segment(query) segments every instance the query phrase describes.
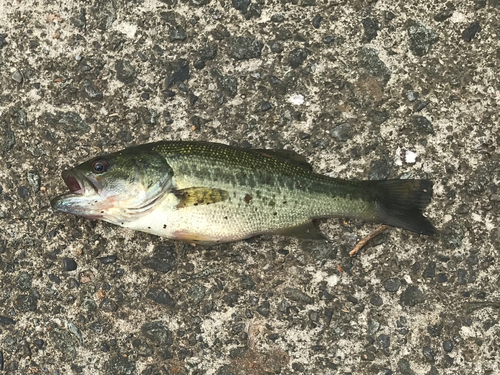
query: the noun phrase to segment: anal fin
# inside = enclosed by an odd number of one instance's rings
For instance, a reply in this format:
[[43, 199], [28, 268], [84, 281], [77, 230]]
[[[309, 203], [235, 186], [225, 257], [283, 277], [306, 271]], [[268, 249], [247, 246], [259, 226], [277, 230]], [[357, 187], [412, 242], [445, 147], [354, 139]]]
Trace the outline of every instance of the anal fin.
[[312, 221], [309, 221], [300, 225], [287, 228], [271, 232], [275, 234], [286, 236], [290, 236], [303, 239], [316, 240], [327, 240], [327, 237], [316, 227]]

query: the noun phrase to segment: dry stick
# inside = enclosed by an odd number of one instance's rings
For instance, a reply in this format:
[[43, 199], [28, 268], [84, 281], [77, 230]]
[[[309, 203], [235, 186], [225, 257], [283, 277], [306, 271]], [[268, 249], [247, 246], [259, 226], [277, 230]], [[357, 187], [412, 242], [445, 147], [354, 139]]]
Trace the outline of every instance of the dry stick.
[[366, 243], [380, 234], [385, 231], [388, 227], [389, 226], [383, 225], [379, 227], [374, 231], [360, 240], [353, 249], [349, 252], [350, 257], [355, 257], [361, 248], [366, 245]]

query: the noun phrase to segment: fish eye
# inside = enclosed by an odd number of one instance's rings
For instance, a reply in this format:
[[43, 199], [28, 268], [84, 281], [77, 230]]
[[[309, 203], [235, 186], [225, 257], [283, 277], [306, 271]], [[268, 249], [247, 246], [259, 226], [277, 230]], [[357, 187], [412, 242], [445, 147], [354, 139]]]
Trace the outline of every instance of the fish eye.
[[102, 159], [98, 160], [97, 160], [92, 163], [92, 171], [97, 174], [100, 174], [106, 172], [109, 166], [109, 164], [106, 160]]

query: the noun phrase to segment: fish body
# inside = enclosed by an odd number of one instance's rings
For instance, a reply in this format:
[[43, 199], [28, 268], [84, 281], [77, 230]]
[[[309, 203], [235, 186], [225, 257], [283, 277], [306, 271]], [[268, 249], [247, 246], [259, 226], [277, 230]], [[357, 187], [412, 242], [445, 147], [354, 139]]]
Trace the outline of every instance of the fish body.
[[251, 237], [263, 233], [273, 233], [308, 238], [324, 238], [312, 223], [313, 219], [332, 217], [352, 217], [399, 227], [422, 234], [434, 234], [434, 228], [421, 212], [432, 198], [432, 183], [426, 180], [347, 181], [314, 173], [303, 157], [293, 152], [287, 151], [243, 149], [216, 143], [171, 141], [146, 144], [92, 159], [70, 170], [63, 172], [63, 177], [71, 193], [52, 199], [53, 209], [95, 219], [100, 219], [125, 227], [173, 239], [205, 243], [228, 242]]

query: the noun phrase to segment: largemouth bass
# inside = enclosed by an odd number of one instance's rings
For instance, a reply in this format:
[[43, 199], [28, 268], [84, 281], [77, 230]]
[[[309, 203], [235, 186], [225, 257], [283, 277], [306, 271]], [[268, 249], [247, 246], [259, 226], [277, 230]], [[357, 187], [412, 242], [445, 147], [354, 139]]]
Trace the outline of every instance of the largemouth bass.
[[314, 173], [305, 158], [291, 151], [244, 149], [213, 143], [172, 141], [141, 145], [92, 159], [70, 170], [63, 171], [62, 176], [70, 192], [55, 198], [51, 202], [53, 209], [93, 219], [99, 219], [124, 227], [190, 243], [211, 243], [235, 241], [264, 233], [287, 235], [312, 239], [325, 239], [323, 235], [313, 224], [312, 219], [335, 217], [357, 218], [401, 228], [424, 235], [432, 235], [436, 230], [421, 211], [432, 201], [432, 183], [426, 179], [370, 181], [347, 181]]

